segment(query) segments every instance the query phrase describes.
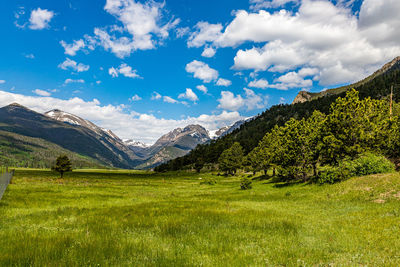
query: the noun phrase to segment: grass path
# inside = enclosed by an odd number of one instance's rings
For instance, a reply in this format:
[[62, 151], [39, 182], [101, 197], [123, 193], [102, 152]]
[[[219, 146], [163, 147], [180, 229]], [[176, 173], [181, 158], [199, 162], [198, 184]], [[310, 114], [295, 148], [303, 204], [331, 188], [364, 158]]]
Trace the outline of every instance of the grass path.
[[159, 175], [144, 172], [104, 171], [87, 171], [68, 174], [64, 180], [56, 179], [53, 172], [35, 170], [18, 170], [13, 181], [0, 203], [0, 266], [56, 266], [200, 266], [245, 266], [301, 266], [320, 265], [347, 266], [400, 266], [400, 175], [396, 173], [356, 178], [333, 186], [302, 185], [284, 186], [263, 181], [254, 182], [253, 190], [239, 191], [239, 178], [216, 177], [217, 185], [201, 185], [198, 179], [213, 176], [209, 174], [172, 173]]

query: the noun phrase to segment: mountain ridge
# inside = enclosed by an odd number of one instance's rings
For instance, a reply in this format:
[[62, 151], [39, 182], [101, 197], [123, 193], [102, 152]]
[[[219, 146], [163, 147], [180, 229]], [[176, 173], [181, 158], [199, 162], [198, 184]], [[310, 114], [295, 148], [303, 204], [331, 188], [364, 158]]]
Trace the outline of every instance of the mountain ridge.
[[[231, 147], [234, 142], [239, 142], [246, 154], [256, 147], [267, 132], [271, 130], [276, 126], [283, 126], [290, 118], [301, 119], [310, 117], [315, 109], [323, 113], [328, 114], [331, 104], [339, 97], [344, 96], [347, 89], [351, 88], [355, 85], [361, 99], [368, 97], [378, 99], [387, 98], [390, 94], [390, 87], [394, 84], [400, 84], [400, 57], [397, 57], [382, 68], [358, 83], [343, 87], [339, 87], [340, 90], [331, 89], [323, 94], [324, 97], [319, 97], [318, 93], [306, 93], [302, 92], [301, 94], [315, 94], [318, 96], [306, 101], [299, 102], [291, 104], [282, 104], [273, 106], [252, 119], [243, 124], [240, 128], [224, 136], [205, 145], [199, 145], [188, 154], [184, 156], [166, 163], [156, 168], [157, 171], [180, 170], [180, 169], [193, 167], [196, 162], [202, 162], [210, 164], [216, 164], [223, 151]], [[395, 91], [393, 97], [394, 101], [400, 101], [400, 87], [395, 87]]]
[[316, 93], [307, 92], [302, 90], [297, 95], [291, 104], [301, 103], [312, 100], [329, 95], [336, 95], [344, 92], [352, 88], [357, 88], [379, 76], [384, 74], [396, 67], [396, 64], [399, 68], [400, 64], [400, 55], [389, 62], [369, 76], [355, 83], [337, 88], [329, 89]]

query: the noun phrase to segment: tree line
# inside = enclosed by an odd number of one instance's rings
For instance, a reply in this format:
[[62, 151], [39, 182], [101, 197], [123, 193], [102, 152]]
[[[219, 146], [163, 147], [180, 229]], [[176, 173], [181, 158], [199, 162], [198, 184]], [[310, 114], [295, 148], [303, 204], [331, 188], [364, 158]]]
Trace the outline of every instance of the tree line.
[[[257, 116], [252, 120], [246, 123], [232, 133], [211, 142], [207, 144], [199, 145], [187, 155], [170, 161], [155, 168], [156, 171], [170, 171], [187, 169], [191, 169], [199, 162], [204, 162], [206, 166], [210, 167], [218, 163], [218, 159], [224, 151], [232, 146], [235, 142], [239, 142], [242, 147], [244, 154], [250, 153], [259, 143], [267, 132], [271, 132], [275, 126], [282, 126], [292, 118], [298, 120], [310, 118], [316, 109], [323, 114], [327, 115], [330, 111], [331, 105], [340, 97], [345, 97], [346, 93], [329, 94], [321, 98], [303, 103], [299, 103], [292, 105], [277, 105], [270, 108]], [[373, 99], [385, 99], [390, 93], [390, 88], [392, 84], [400, 83], [400, 70], [397, 64], [394, 68], [355, 88], [359, 93], [359, 98], [363, 99], [370, 97]], [[400, 101], [400, 94], [396, 88], [393, 100]]]
[[266, 133], [257, 146], [246, 155], [244, 150], [239, 142], [234, 142], [231, 147], [223, 151], [218, 159], [218, 168], [226, 174], [231, 175], [235, 174], [238, 169], [245, 169], [255, 172], [272, 170], [274, 175], [278, 172], [280, 177], [284, 180], [301, 179], [306, 180], [311, 177], [319, 177], [319, 170], [325, 166], [339, 166], [344, 161], [354, 160], [366, 153], [371, 153], [375, 155], [383, 155], [389, 158], [400, 158], [400, 105], [394, 102], [392, 110], [390, 107], [391, 103], [388, 99], [379, 100], [368, 98], [360, 99], [358, 91], [353, 89], [348, 91], [344, 97], [339, 97], [330, 107], [330, 111], [327, 115], [319, 111], [314, 111], [310, 117], [298, 119], [292, 118], [281, 126], [276, 125], [272, 130]]

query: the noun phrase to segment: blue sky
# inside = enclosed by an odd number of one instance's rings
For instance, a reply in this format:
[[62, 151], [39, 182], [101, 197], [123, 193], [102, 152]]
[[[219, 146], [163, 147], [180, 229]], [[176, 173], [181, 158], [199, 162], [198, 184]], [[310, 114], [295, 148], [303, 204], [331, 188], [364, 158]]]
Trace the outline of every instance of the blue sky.
[[0, 105], [18, 102], [40, 112], [58, 108], [73, 113], [114, 131], [121, 137], [151, 143], [167, 131], [193, 123], [200, 123], [211, 131], [243, 118], [256, 115], [272, 105], [291, 102], [300, 90], [319, 91], [359, 80], [400, 54], [397, 30], [400, 25], [397, 15], [400, 10], [399, 1], [347, 0], [276, 0], [210, 1], [171, 0], [159, 1], [112, 0], [86, 1], [71, 0], [53, 1], [37, 0], [27, 1], [18, 0], [0, 2], [0, 32], [4, 39], [0, 44]]

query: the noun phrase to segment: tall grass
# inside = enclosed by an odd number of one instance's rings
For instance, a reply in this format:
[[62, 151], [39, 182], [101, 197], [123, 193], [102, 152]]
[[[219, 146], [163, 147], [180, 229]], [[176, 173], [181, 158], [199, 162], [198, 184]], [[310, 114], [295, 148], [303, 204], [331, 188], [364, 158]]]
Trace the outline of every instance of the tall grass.
[[[398, 221], [400, 215], [398, 194], [400, 190], [400, 177], [397, 173], [356, 178], [331, 186], [275, 184], [265, 180], [253, 181], [251, 190], [240, 190], [240, 177], [221, 177], [208, 174], [169, 173], [162, 175], [144, 172], [103, 171], [67, 173], [65, 179], [58, 179], [58, 175], [49, 171], [17, 170], [14, 181], [0, 202], [0, 266], [166, 266], [308, 266], [323, 265], [346, 266], [398, 266], [400, 262], [398, 233], [400, 229]], [[205, 179], [216, 179], [215, 185], [200, 184]]]

